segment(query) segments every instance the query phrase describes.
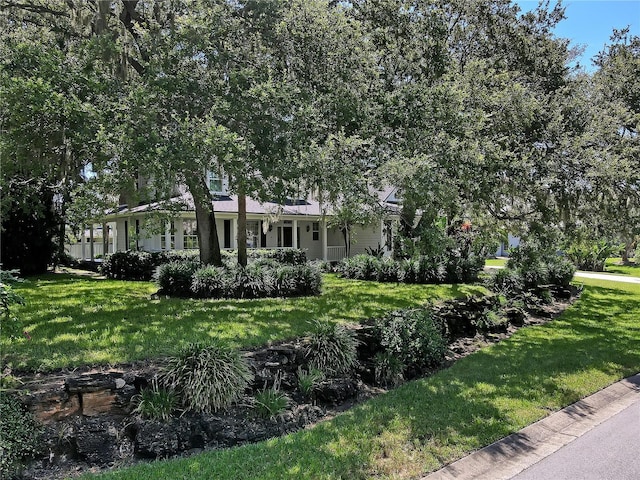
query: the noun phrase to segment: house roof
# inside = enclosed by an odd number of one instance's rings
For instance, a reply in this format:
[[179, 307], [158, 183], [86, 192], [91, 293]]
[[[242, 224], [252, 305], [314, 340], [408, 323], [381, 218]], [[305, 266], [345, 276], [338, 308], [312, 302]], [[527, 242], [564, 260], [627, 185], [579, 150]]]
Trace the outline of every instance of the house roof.
[[[247, 196], [246, 201], [246, 209], [248, 214], [268, 215], [272, 214], [285, 215], [321, 216], [323, 212], [319, 202], [312, 199], [289, 199], [283, 203], [273, 202], [259, 202]], [[178, 208], [183, 211], [194, 211], [195, 207], [191, 194], [187, 192], [163, 202], [154, 202], [129, 208], [125, 205], [121, 206], [118, 210], [107, 215], [109, 217], [155, 211], [160, 211]], [[238, 195], [220, 195], [213, 200], [214, 212], [219, 213], [238, 213]], [[392, 213], [398, 213], [398, 203], [394, 195], [396, 188], [387, 188], [376, 193], [380, 203]], [[331, 209], [327, 208], [324, 214], [331, 215]]]

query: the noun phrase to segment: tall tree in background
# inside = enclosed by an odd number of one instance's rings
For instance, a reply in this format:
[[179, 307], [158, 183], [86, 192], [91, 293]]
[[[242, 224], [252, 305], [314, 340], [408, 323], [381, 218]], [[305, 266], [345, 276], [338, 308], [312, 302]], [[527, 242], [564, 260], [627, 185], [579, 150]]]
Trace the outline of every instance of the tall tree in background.
[[625, 245], [622, 253], [624, 263], [628, 262], [630, 253], [640, 234], [640, 37], [629, 34], [628, 29], [614, 30], [610, 45], [594, 58], [598, 69], [594, 75], [596, 105], [601, 105], [601, 110], [594, 118], [595, 153], [594, 158], [598, 161], [591, 177], [598, 180], [598, 203], [601, 208], [598, 215], [608, 232], [614, 232]]
[[[2, 165], [2, 229], [3, 233], [2, 260], [6, 267], [20, 268], [25, 274], [45, 271], [55, 252], [60, 256], [64, 253], [65, 224], [72, 193], [82, 182], [83, 169], [100, 155], [94, 137], [101, 118], [102, 94], [109, 89], [109, 78], [103, 74], [90, 44], [69, 33], [72, 22], [68, 19], [52, 28], [43, 27], [28, 13], [7, 7], [0, 18], [3, 26], [0, 50], [3, 60], [0, 72], [0, 111], [3, 133], [0, 139], [0, 157]], [[38, 235], [18, 235], [19, 231], [33, 228], [42, 233]], [[52, 3], [50, 10], [57, 15], [58, 11]], [[37, 265], [29, 263], [31, 259], [39, 258]], [[48, 9], [35, 3], [34, 8]], [[42, 222], [48, 223], [48, 228], [42, 228]], [[53, 246], [54, 237], [58, 245]]]

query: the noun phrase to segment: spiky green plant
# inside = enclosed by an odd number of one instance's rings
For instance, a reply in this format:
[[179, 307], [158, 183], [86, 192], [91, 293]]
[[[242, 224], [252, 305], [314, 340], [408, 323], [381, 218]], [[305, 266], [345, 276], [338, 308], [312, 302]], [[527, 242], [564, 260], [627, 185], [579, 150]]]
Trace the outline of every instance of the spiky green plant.
[[326, 320], [324, 321], [314, 321], [314, 331], [310, 334], [306, 348], [306, 356], [308, 360], [309, 367], [325, 372], [331, 375], [337, 375], [350, 373], [357, 365], [357, 350], [358, 342], [355, 337], [354, 332], [339, 324], [334, 324]]
[[320, 382], [324, 379], [325, 375], [321, 370], [310, 368], [306, 370], [299, 366], [297, 374], [298, 378], [298, 387], [301, 392], [305, 397], [309, 397], [311, 395], [318, 384]]
[[281, 382], [283, 377], [282, 372], [278, 372], [275, 377], [273, 386], [270, 388], [266, 388], [266, 384], [262, 391], [257, 392], [255, 395], [255, 407], [259, 415], [265, 418], [271, 418], [283, 412], [288, 406], [289, 400], [285, 393], [281, 391]]
[[133, 399], [137, 404], [134, 410], [135, 413], [146, 419], [168, 421], [177, 405], [178, 399], [174, 391], [159, 386], [157, 377], [153, 378], [151, 387], [145, 388], [141, 390], [140, 394], [135, 395]]
[[241, 356], [240, 352], [217, 342], [209, 345], [193, 343], [184, 348], [179, 355], [170, 359], [161, 379], [164, 386], [178, 393], [184, 407], [188, 410], [207, 413], [214, 412], [229, 406], [241, 397], [249, 382], [253, 379], [253, 375], [245, 359]]

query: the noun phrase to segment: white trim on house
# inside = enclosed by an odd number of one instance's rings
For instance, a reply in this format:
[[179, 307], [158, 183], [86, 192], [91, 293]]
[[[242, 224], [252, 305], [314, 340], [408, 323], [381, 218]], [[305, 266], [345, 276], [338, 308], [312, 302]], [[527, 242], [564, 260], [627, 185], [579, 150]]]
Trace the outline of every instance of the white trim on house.
[[[340, 260], [346, 256], [346, 248], [343, 233], [337, 228], [328, 226], [332, 211], [326, 211], [315, 199], [291, 200], [280, 204], [273, 202], [260, 202], [247, 198], [247, 222], [251, 227], [251, 236], [248, 248], [300, 248], [306, 250], [308, 259]], [[183, 210], [174, 214], [171, 222], [174, 228], [158, 226], [153, 230], [143, 228], [146, 220], [157, 212], [168, 213], [167, 205], [159, 202], [130, 207], [123, 206], [116, 212], [107, 215], [106, 219], [113, 227], [113, 251], [136, 249], [148, 251], [159, 251], [172, 246], [176, 251], [195, 247], [192, 234], [185, 235], [185, 226], [196, 219], [192, 198], [187, 192], [169, 201], [183, 206]], [[389, 189], [377, 193], [381, 203], [390, 213], [386, 219], [370, 225], [353, 227], [351, 234], [351, 255], [365, 253], [367, 248], [384, 248], [385, 254], [391, 254], [392, 246], [388, 243], [386, 222], [398, 221], [398, 202], [395, 196], [395, 189]], [[224, 194], [226, 186], [223, 182], [222, 189], [213, 202], [219, 241], [222, 249], [237, 249], [237, 196]]]

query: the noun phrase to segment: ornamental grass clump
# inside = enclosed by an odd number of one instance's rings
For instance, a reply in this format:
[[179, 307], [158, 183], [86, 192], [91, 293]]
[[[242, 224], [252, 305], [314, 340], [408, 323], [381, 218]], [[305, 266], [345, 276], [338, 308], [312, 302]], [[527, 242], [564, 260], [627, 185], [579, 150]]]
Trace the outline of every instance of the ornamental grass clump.
[[136, 395], [133, 399], [136, 404], [134, 412], [143, 418], [152, 420], [165, 421], [169, 420], [173, 412], [177, 408], [178, 399], [174, 391], [159, 386], [157, 378], [154, 377], [151, 387], [148, 387], [141, 390], [140, 394]]
[[321, 370], [310, 368], [306, 370], [299, 366], [297, 373], [298, 381], [298, 387], [302, 394], [306, 397], [310, 397], [314, 392], [320, 382], [324, 380], [325, 376]]
[[282, 374], [277, 374], [275, 379], [274, 384], [271, 388], [265, 388], [255, 394], [255, 407], [259, 415], [264, 418], [272, 418], [285, 411], [289, 403], [289, 399], [285, 393], [281, 391]]
[[330, 375], [338, 375], [351, 373], [357, 365], [357, 351], [358, 341], [355, 336], [354, 332], [339, 324], [334, 324], [327, 321], [314, 321], [314, 331], [310, 334], [306, 348], [306, 355], [308, 362], [310, 368], [319, 370]]
[[165, 387], [174, 391], [178, 394], [185, 409], [197, 412], [211, 413], [224, 409], [240, 399], [246, 388], [253, 379], [253, 375], [248, 364], [238, 351], [218, 342], [207, 345], [193, 343], [184, 348], [179, 355], [170, 359], [161, 377], [161, 382]]

